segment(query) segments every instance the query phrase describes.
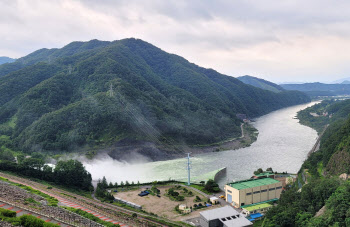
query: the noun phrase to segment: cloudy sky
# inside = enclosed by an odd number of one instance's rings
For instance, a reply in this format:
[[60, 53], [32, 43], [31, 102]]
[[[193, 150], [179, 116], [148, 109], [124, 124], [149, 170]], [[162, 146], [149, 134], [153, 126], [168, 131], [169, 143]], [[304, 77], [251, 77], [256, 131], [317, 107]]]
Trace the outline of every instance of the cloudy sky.
[[273, 0], [214, 0], [101, 0], [0, 0], [0, 56], [7, 56], [17, 58], [41, 48], [61, 47], [73, 41], [85, 41], [93, 39], [108, 40], [115, 40], [132, 37], [143, 39], [169, 52], [177, 54], [201, 66], [214, 69], [222, 73], [232, 76], [251, 75], [261, 77], [275, 82], [298, 81], [330, 81], [350, 76], [350, 0], [285, 0], [281, 1]]

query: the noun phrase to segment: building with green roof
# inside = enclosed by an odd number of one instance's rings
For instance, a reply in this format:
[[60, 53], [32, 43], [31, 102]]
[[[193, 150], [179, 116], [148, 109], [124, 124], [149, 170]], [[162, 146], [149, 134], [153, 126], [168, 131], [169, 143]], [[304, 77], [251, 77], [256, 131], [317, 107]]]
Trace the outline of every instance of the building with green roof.
[[282, 191], [282, 182], [271, 178], [262, 178], [258, 179], [251, 179], [230, 183], [225, 186], [226, 201], [232, 205], [239, 208], [239, 207], [262, 202], [275, 199], [279, 199]]

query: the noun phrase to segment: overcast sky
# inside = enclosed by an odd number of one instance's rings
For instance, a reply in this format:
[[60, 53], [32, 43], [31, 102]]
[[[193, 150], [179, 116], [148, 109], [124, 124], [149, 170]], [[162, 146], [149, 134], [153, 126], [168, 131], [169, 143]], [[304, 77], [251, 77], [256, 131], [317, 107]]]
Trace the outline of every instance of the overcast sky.
[[331, 81], [344, 77], [350, 77], [350, 0], [344, 0], [243, 0], [239, 1], [229, 0], [225, 1], [217, 0], [138, 0], [0, 0], [0, 56], [21, 57], [41, 48], [61, 47], [73, 41], [85, 41], [93, 39], [108, 40], [117, 40], [131, 37], [140, 38], [157, 46], [168, 52], [177, 54], [203, 67], [210, 68], [231, 76], [252, 75], [276, 82], [297, 81]]

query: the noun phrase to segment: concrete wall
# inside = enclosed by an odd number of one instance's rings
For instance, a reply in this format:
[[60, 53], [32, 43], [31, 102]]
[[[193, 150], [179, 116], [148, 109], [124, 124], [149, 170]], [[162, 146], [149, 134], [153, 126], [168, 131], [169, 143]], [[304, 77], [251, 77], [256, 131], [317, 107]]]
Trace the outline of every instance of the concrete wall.
[[[277, 182], [277, 183], [269, 185], [265, 185], [252, 188], [242, 189], [243, 190], [238, 190], [227, 185], [225, 187], [225, 191], [226, 199], [228, 194], [232, 194], [232, 200], [237, 208], [243, 205], [247, 205], [255, 203], [257, 203], [277, 198], [279, 199], [282, 191], [282, 184], [281, 182]], [[271, 190], [269, 189], [273, 188], [276, 190]], [[275, 188], [280, 187], [279, 190]], [[231, 191], [232, 193], [229, 192]]]
[[209, 227], [209, 222], [207, 222], [207, 221], [201, 214], [200, 217], [200, 221], [199, 219], [200, 223], [200, 226], [205, 227]]

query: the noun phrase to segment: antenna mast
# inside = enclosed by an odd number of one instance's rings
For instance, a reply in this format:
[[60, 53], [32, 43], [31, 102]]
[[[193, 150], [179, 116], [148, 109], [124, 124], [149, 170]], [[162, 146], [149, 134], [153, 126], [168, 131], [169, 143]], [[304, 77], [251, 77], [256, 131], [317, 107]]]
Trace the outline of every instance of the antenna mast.
[[190, 153], [186, 153], [188, 154], [187, 159], [187, 163], [188, 177], [188, 181], [187, 185], [190, 185], [190, 171], [191, 167], [190, 163], [191, 165], [190, 158]]

